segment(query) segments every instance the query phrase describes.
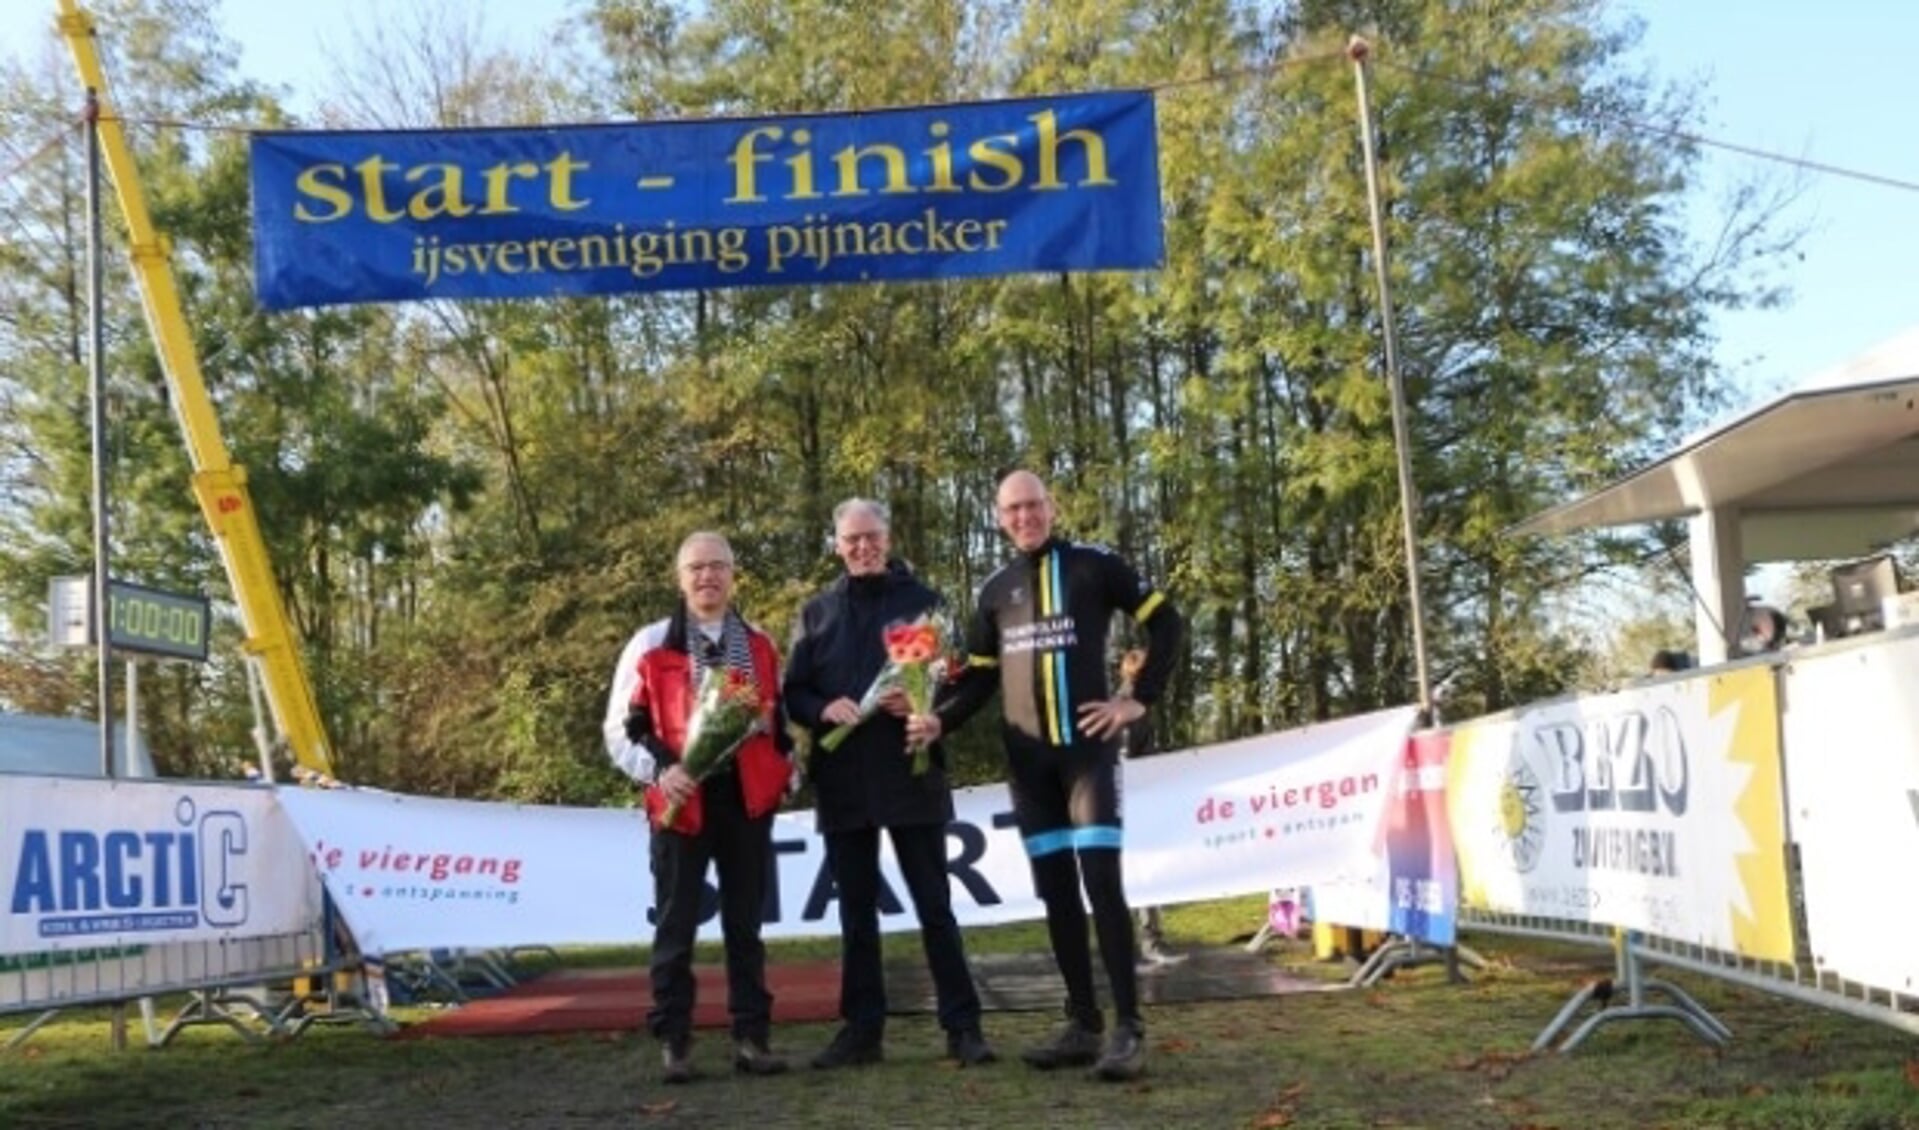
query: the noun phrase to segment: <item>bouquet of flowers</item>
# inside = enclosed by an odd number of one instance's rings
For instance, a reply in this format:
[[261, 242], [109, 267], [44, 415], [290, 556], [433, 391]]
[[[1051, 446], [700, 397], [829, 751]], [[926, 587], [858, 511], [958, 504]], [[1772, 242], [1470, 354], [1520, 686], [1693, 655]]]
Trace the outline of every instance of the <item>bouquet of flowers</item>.
[[[943, 650], [945, 632], [939, 619], [929, 615], [909, 623], [895, 624], [884, 629], [882, 638], [889, 659], [859, 701], [860, 721], [839, 725], [820, 740], [821, 748], [828, 751], [836, 749], [858, 725], [877, 712], [881, 698], [890, 690], [897, 689], [905, 693], [914, 714], [930, 714], [935, 689], [946, 669]], [[924, 774], [930, 765], [928, 748], [920, 747], [914, 751], [913, 774]]]
[[[703, 782], [727, 764], [749, 738], [765, 727], [758, 688], [745, 672], [717, 664], [706, 669], [697, 690], [694, 710], [688, 724], [687, 735], [679, 766], [697, 782]], [[670, 829], [681, 815], [681, 803], [668, 803], [659, 826]]]

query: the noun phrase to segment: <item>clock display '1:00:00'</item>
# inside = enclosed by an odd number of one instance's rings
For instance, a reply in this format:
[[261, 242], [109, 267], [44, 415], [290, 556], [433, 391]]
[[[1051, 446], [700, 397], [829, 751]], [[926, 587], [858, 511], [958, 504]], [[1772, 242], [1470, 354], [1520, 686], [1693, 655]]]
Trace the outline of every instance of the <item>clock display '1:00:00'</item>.
[[137, 646], [140, 642], [151, 641], [199, 651], [204, 645], [205, 615], [202, 608], [158, 599], [143, 594], [113, 591], [110, 600], [110, 637], [115, 641]]

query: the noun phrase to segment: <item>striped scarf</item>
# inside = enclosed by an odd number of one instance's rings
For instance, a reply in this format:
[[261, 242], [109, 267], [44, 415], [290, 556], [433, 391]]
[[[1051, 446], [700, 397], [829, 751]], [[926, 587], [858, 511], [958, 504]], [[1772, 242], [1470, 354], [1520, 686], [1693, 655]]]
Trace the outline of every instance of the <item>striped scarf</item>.
[[717, 642], [708, 637], [702, 627], [689, 616], [687, 624], [687, 637], [688, 649], [695, 665], [695, 687], [703, 679], [707, 670], [723, 662], [725, 666], [740, 671], [750, 679], [755, 676], [752, 654], [744, 621], [730, 608], [723, 618], [720, 638]]

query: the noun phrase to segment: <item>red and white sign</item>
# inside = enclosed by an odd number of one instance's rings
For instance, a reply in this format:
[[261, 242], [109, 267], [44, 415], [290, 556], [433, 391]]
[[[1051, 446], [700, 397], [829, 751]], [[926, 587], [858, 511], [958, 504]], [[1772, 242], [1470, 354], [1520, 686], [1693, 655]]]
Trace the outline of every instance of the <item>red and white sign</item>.
[[1410, 706], [1176, 754], [1160, 755], [1126, 765], [1126, 889], [1137, 906], [1185, 902], [1362, 878], [1376, 873], [1383, 853], [1379, 827], [1393, 793], [1402, 754], [1416, 715]]
[[635, 810], [546, 807], [422, 798], [377, 791], [282, 788], [278, 793], [327, 889], [364, 952], [375, 954], [436, 947], [503, 947], [546, 942], [627, 944], [639, 937], [650, 898], [644, 816]]

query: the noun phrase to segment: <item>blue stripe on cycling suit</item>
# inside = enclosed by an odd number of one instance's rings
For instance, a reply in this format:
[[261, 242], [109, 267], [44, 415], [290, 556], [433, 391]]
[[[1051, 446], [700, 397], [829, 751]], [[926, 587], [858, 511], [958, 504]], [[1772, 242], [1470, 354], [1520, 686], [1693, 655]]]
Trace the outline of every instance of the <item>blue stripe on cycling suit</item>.
[[1075, 829], [1057, 829], [1024, 838], [1024, 846], [1029, 857], [1038, 857], [1072, 849]]
[[[1068, 688], [1067, 673], [1067, 652], [1063, 646], [1058, 652], [1054, 665], [1057, 686], [1058, 704], [1058, 715], [1062, 737], [1062, 745], [1070, 747], [1073, 743], [1076, 719]], [[1060, 552], [1056, 549], [1050, 555], [1051, 584], [1054, 614], [1060, 615], [1069, 607], [1063, 581]]]
[[1090, 826], [1081, 828], [1057, 829], [1025, 837], [1024, 844], [1028, 857], [1038, 857], [1068, 850], [1094, 848], [1106, 848], [1117, 849], [1121, 847], [1122, 829], [1114, 826]]

